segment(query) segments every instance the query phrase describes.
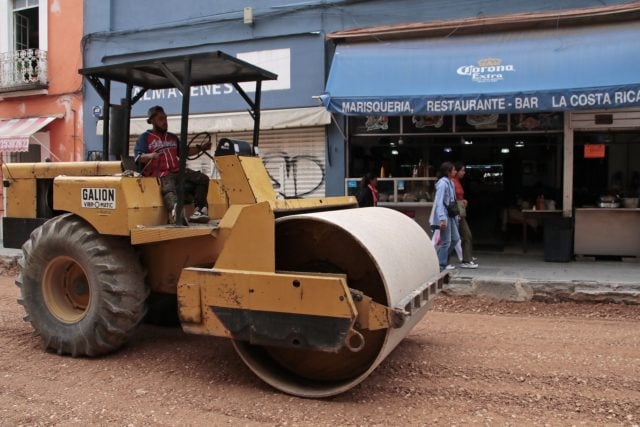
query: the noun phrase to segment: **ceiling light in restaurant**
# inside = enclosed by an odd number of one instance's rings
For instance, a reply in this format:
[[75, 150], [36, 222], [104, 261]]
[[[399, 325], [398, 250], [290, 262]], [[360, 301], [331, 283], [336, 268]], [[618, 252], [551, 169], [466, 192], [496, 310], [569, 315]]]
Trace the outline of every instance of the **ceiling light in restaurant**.
[[502, 154], [508, 154], [510, 151], [510, 149], [508, 148], [502, 148], [501, 151]]

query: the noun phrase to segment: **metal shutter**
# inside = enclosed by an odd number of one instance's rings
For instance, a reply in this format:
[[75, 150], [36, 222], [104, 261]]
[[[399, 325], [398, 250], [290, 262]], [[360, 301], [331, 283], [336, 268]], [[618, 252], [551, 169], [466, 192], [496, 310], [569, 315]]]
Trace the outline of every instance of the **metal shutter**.
[[[326, 136], [324, 127], [316, 127], [270, 130], [261, 130], [260, 135], [260, 154], [273, 181], [275, 190], [280, 196], [289, 198], [296, 197], [324, 197], [326, 180], [325, 173], [325, 146]], [[207, 156], [203, 156], [196, 160], [186, 162], [189, 168], [201, 171], [209, 176], [215, 177], [216, 173], [210, 160]], [[233, 132], [227, 133], [212, 134], [212, 142], [214, 146], [223, 137], [252, 142], [252, 132]], [[136, 137], [131, 137], [130, 151], [132, 155]], [[190, 134], [189, 139], [194, 136]]]
[[[326, 139], [324, 127], [312, 127], [308, 128], [299, 128], [261, 131], [259, 150], [268, 172], [274, 183], [274, 188], [280, 196], [289, 198], [296, 197], [324, 197], [326, 180], [325, 173], [325, 143]], [[252, 132], [236, 132], [238, 133], [220, 134], [216, 135], [217, 140], [223, 137], [251, 142]]]

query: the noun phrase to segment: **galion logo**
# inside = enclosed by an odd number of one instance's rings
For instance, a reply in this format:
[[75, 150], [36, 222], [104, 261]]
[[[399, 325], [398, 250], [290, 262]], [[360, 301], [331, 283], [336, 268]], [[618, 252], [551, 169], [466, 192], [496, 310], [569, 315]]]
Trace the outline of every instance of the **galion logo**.
[[501, 58], [485, 58], [477, 61], [477, 65], [466, 65], [462, 66], [457, 69], [457, 74], [464, 76], [470, 76], [473, 81], [479, 83], [493, 83], [504, 80], [506, 72], [515, 72], [515, 67], [511, 64], [503, 65]]

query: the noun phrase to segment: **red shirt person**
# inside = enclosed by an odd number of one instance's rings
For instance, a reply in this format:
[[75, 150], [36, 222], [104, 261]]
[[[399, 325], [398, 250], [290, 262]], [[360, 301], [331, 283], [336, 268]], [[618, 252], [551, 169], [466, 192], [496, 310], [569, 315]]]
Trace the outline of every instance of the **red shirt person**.
[[[147, 115], [147, 123], [152, 124], [152, 129], [146, 131], [138, 137], [134, 149], [136, 163], [143, 164], [142, 171], [143, 176], [154, 176], [160, 179], [161, 189], [165, 206], [170, 211], [170, 222], [175, 223], [176, 213], [178, 177], [180, 166], [178, 153], [179, 147], [179, 139], [175, 134], [168, 132], [167, 117], [162, 106], [154, 106], [149, 109]], [[193, 190], [195, 208], [194, 213], [190, 216], [189, 221], [194, 222], [208, 222], [207, 201], [209, 178], [201, 172], [186, 169], [184, 178], [185, 187]], [[188, 154], [195, 154], [199, 149], [208, 150], [212, 144], [208, 142], [199, 147], [191, 147]]]
[[478, 266], [472, 254], [472, 234], [466, 218], [466, 210], [468, 203], [464, 196], [464, 190], [461, 181], [464, 177], [466, 173], [466, 169], [465, 165], [458, 161], [455, 165], [457, 171], [456, 175], [452, 180], [454, 184], [456, 201], [463, 204], [464, 208], [460, 207], [459, 225], [460, 243], [461, 241], [462, 262], [460, 266], [463, 268], [477, 268]]

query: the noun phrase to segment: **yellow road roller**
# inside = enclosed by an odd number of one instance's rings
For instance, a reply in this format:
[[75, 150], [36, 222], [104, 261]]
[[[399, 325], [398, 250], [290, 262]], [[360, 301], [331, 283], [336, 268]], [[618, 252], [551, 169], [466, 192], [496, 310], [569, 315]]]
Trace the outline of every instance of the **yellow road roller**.
[[[79, 70], [104, 100], [104, 157], [115, 156], [113, 161], [3, 165], [7, 209], [4, 221], [5, 244], [23, 247], [17, 284], [22, 292], [19, 301], [45, 349], [67, 356], [96, 356], [110, 353], [124, 345], [155, 303], [150, 296], [170, 296], [184, 332], [230, 338], [242, 361], [259, 377], [277, 389], [296, 396], [318, 398], [340, 394], [366, 379], [423, 316], [448, 277], [439, 271], [436, 254], [424, 229], [402, 213], [384, 208], [357, 208], [354, 197], [332, 197], [309, 199], [284, 199], [277, 197], [262, 159], [257, 155], [262, 81], [276, 79], [274, 74], [218, 51], [116, 64]], [[206, 224], [183, 224], [191, 205], [183, 180], [191, 141], [187, 141], [190, 89], [193, 85], [230, 83], [249, 106], [254, 123], [253, 141], [218, 140], [213, 159], [220, 177], [210, 181], [207, 199], [210, 219]], [[177, 88], [183, 95], [177, 221], [170, 222], [157, 177], [139, 175], [128, 148], [131, 107], [150, 89]], [[112, 81], [126, 85], [126, 97], [115, 107], [110, 101]], [[243, 82], [255, 82], [253, 98], [243, 90]], [[204, 133], [199, 140], [212, 137]]]

